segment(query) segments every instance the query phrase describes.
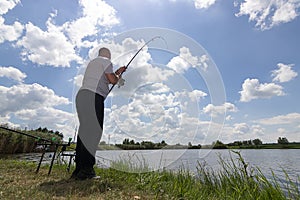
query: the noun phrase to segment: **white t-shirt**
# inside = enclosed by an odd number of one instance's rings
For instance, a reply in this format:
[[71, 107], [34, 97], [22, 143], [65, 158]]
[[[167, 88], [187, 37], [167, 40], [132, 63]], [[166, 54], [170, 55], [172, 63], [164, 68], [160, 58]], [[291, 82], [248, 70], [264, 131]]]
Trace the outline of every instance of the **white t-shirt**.
[[104, 57], [98, 56], [98, 57], [89, 62], [89, 63], [86, 69], [83, 80], [81, 89], [87, 89], [94, 92], [99, 94], [104, 97], [108, 96], [109, 90], [109, 82], [105, 75], [105, 73], [114, 73], [113, 70], [113, 66], [110, 60], [109, 59]]

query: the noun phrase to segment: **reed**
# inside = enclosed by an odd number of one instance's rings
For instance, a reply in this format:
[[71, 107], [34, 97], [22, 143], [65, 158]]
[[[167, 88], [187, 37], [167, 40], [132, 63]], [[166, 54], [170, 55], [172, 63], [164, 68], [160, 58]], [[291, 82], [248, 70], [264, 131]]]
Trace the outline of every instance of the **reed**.
[[101, 176], [101, 179], [95, 180], [77, 181], [69, 180], [70, 175], [66, 170], [66, 166], [55, 165], [52, 172], [51, 176], [47, 176], [48, 166], [43, 166], [38, 175], [34, 173], [36, 165], [30, 162], [0, 159], [0, 199], [16, 199], [20, 198], [29, 199], [152, 199], [189, 199], [194, 200], [203, 199], [207, 200], [228, 199], [265, 199], [288, 200], [286, 199], [300, 200], [299, 177], [297, 182], [291, 179], [285, 171], [286, 179], [283, 183], [273, 174], [273, 178], [266, 178], [257, 167], [252, 167], [244, 160], [239, 152], [232, 151], [229, 161], [219, 157], [220, 170], [215, 170], [203, 163], [198, 163], [197, 173], [193, 173], [183, 167], [178, 171], [160, 170], [162, 171], [152, 171], [142, 158], [140, 164], [136, 164], [137, 160], [132, 157], [114, 162], [110, 168], [97, 168], [96, 173]]

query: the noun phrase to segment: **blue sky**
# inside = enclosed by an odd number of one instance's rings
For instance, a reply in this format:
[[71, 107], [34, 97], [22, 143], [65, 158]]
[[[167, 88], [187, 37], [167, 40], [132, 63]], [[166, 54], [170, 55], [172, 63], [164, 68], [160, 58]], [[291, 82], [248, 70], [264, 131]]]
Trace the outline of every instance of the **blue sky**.
[[[114, 89], [114, 93], [107, 99], [106, 105], [105, 128], [102, 140], [119, 143], [127, 136], [137, 141], [146, 140], [159, 141], [164, 140], [170, 143], [180, 143], [207, 144], [218, 139], [224, 142], [259, 138], [264, 142], [276, 142], [278, 137], [287, 137], [289, 141], [300, 141], [299, 73], [300, 57], [300, 20], [298, 16], [300, 12], [300, 1], [276, 0], [259, 1], [255, 0], [240, 1], [210, 0], [167, 0], [163, 1], [147, 0], [142, 3], [138, 0], [122, 1], [113, 0], [107, 1], [63, 1], [5, 0], [0, 2], [0, 122], [19, 127], [36, 128], [40, 126], [61, 131], [66, 137], [73, 137], [77, 121], [73, 101], [87, 62], [92, 58], [99, 47], [105, 45], [111, 49], [115, 68], [126, 64], [135, 51], [149, 39], [159, 34], [164, 35], [165, 41], [155, 41], [142, 51], [129, 68], [124, 77], [126, 82], [124, 87]], [[207, 82], [205, 77], [210, 71], [216, 74]], [[207, 70], [202, 69], [207, 63]], [[193, 48], [196, 43], [201, 46]], [[177, 41], [171, 39], [178, 37]]]

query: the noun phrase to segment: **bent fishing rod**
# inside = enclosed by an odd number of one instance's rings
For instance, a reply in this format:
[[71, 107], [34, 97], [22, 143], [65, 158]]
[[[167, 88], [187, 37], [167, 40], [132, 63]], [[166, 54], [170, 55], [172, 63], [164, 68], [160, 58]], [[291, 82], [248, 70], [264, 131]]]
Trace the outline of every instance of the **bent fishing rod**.
[[[161, 39], [165, 41], [163, 37], [159, 36], [156, 36], [152, 38], [143, 45], [135, 54], [127, 64], [125, 67], [125, 71], [131, 63], [140, 52], [145, 46], [156, 39], [160, 38]], [[116, 84], [112, 84], [114, 85], [110, 88], [109, 93], [112, 91]], [[124, 70], [119, 76], [121, 77], [124, 72]]]

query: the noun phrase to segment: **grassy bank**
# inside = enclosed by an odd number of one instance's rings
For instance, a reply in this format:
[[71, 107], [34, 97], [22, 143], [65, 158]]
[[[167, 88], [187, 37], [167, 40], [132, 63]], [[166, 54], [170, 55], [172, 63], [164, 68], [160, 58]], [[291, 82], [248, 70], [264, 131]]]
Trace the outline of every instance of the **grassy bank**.
[[[112, 168], [106, 169], [96, 169], [97, 174], [102, 178], [98, 180], [74, 181], [68, 179], [70, 175], [66, 170], [64, 166], [54, 166], [51, 176], [47, 176], [48, 167], [44, 165], [38, 175], [34, 172], [36, 167], [35, 163], [19, 161], [7, 159], [0, 159], [0, 199], [204, 199], [208, 200], [225, 199], [300, 199], [300, 194], [298, 186], [289, 181], [286, 185], [286, 193], [281, 189], [278, 182], [268, 180], [258, 170], [250, 169], [240, 156], [238, 160], [234, 159], [227, 161], [220, 159], [220, 164], [223, 169], [218, 172], [214, 171], [199, 163], [197, 174], [192, 174], [185, 170], [182, 170], [176, 173], [167, 171], [157, 172], [143, 172], [148, 170], [147, 166], [143, 165], [141, 166], [131, 165], [126, 162], [120, 162], [112, 163]], [[135, 173], [124, 172], [124, 171], [133, 170]]]

